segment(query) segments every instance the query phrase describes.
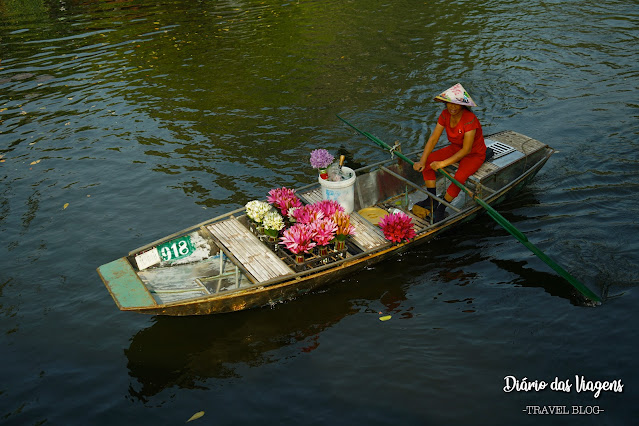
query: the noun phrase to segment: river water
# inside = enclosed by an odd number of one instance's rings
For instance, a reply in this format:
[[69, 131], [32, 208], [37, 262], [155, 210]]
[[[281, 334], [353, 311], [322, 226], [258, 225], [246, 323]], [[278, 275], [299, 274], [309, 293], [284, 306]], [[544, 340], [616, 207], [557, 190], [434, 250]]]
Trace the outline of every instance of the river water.
[[[0, 293], [0, 423], [10, 425], [182, 424], [200, 410], [205, 414], [193, 424], [239, 425], [260, 424], [354, 425], [583, 424], [627, 425], [637, 418], [638, 295], [639, 131], [638, 8], [635, 0], [463, 1], [380, 1], [4, 0], [0, 2]], [[209, 317], [167, 318], [119, 312], [94, 269], [151, 241], [236, 208], [278, 186], [302, 186], [316, 177], [307, 160], [312, 148], [346, 153], [351, 168], [382, 160], [387, 155], [340, 123], [335, 113], [388, 142], [401, 141], [405, 153], [423, 146], [441, 108], [431, 97], [461, 81], [481, 108], [476, 109], [486, 134], [511, 129], [542, 141], [558, 150], [532, 184], [498, 209], [528, 238], [605, 300], [600, 307], [585, 307], [566, 283], [486, 215], [418, 248], [297, 300], [258, 310]], [[525, 381], [567, 382], [572, 388], [505, 392], [508, 375]], [[577, 387], [577, 376], [588, 382], [614, 382], [624, 388], [595, 393]], [[569, 414], [539, 414], [549, 406], [562, 406]]]

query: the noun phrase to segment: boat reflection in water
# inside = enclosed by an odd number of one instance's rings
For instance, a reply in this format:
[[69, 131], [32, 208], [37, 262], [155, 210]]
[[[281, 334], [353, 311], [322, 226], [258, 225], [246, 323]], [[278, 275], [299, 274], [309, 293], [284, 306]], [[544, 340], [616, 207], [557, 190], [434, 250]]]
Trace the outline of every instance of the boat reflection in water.
[[211, 316], [197, 316], [178, 318], [156, 317], [152, 326], [138, 332], [132, 339], [130, 347], [125, 351], [130, 375], [138, 382], [130, 384], [129, 391], [132, 397], [144, 402], [164, 390], [175, 387], [189, 389], [205, 388], [208, 379], [240, 378], [242, 368], [259, 366], [280, 361], [282, 356], [290, 357], [313, 351], [320, 345], [320, 333], [361, 309], [350, 301], [349, 295], [339, 295], [323, 293], [310, 298], [308, 302], [282, 304], [269, 309], [252, 310], [239, 313]]

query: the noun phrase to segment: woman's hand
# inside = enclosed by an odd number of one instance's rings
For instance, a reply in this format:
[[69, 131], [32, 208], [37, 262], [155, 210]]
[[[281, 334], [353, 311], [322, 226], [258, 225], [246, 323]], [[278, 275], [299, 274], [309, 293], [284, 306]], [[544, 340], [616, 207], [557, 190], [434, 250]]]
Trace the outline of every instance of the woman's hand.
[[435, 171], [444, 167], [446, 166], [440, 161], [435, 161], [430, 164], [431, 169]]
[[421, 172], [423, 171], [425, 167], [424, 163], [421, 160], [418, 162], [413, 163], [413, 169], [416, 171]]

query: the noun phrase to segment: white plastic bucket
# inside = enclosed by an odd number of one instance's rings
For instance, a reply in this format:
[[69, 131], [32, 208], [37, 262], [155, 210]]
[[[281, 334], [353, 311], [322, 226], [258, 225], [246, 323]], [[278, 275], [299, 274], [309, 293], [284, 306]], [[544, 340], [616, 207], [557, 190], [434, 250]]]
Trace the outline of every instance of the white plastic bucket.
[[342, 167], [342, 173], [346, 176], [350, 176], [348, 179], [334, 182], [334, 181], [325, 180], [318, 176], [318, 180], [321, 186], [322, 198], [325, 200], [334, 200], [340, 203], [341, 206], [344, 207], [345, 211], [350, 214], [354, 209], [354, 186], [356, 178], [355, 172], [351, 169], [347, 167]]

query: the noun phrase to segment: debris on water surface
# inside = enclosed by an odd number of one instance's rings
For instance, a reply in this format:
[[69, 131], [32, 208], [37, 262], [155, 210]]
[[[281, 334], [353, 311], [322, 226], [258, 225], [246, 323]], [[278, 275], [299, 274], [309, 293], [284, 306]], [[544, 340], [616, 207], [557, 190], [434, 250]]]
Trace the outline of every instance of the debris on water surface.
[[381, 321], [387, 321], [391, 319], [393, 317], [390, 315], [385, 315], [387, 316], [383, 316], [378, 319]]
[[200, 418], [203, 416], [204, 416], [205, 412], [204, 411], [200, 411], [190, 416], [192, 417], [187, 420], [187, 423]]

